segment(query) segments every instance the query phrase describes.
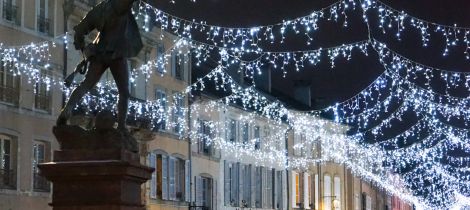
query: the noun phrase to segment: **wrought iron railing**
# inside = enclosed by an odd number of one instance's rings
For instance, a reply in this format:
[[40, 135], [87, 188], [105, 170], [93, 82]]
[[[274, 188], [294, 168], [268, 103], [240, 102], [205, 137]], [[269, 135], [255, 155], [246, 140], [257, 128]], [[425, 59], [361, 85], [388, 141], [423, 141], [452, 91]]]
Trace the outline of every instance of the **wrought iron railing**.
[[12, 104], [16, 106], [18, 105], [19, 101], [19, 87], [17, 86], [8, 86], [0, 85], [0, 101]]
[[35, 109], [37, 109], [49, 112], [51, 111], [51, 97], [50, 93], [40, 94], [41, 93], [36, 93], [35, 96]]
[[49, 35], [52, 35], [51, 25], [50, 23], [50, 19], [45, 17], [41, 15], [40, 14], [37, 18], [37, 27], [39, 32]]
[[50, 192], [50, 182], [46, 180], [46, 178], [42, 176], [38, 173], [33, 173], [33, 187], [34, 191], [41, 192]]
[[16, 172], [10, 169], [0, 169], [0, 189], [16, 189]]
[[3, 1], [2, 18], [15, 24], [18, 25], [20, 24], [20, 20], [18, 17], [18, 7], [10, 2], [6, 1]]

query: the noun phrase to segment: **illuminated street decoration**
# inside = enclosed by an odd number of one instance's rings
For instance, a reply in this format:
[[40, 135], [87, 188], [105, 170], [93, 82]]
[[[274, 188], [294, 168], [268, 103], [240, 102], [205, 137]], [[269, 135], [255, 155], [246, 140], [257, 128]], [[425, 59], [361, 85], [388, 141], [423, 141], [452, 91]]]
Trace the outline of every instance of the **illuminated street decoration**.
[[[275, 24], [248, 28], [232, 28], [213, 26], [205, 23], [181, 19], [154, 8], [143, 2], [139, 3], [138, 18], [143, 18], [144, 30], [150, 31], [150, 24], [157, 24], [164, 30], [172, 32], [181, 37], [165, 54], [161, 59], [148, 62], [133, 71], [131, 82], [135, 84], [138, 77], [149, 78], [156, 67], [168, 63], [171, 53], [195, 55], [195, 64], [199, 65], [211, 59], [211, 52], [220, 55], [218, 66], [176, 95], [189, 95], [194, 91], [205, 91], [208, 82], [218, 90], [230, 93], [226, 97], [191, 106], [192, 111], [182, 109], [183, 114], [175, 121], [169, 120], [178, 106], [172, 102], [167, 109], [161, 109], [159, 100], [130, 103], [130, 114], [136, 119], [142, 118], [151, 119], [151, 127], [157, 127], [163, 119], [171, 126], [178, 124], [187, 126], [179, 132], [181, 138], [201, 139], [198, 129], [189, 129], [186, 115], [195, 118], [201, 113], [216, 110], [226, 110], [236, 104], [247, 112], [237, 120], [250, 124], [254, 118], [266, 118], [275, 131], [267, 137], [274, 140], [264, 151], [253, 151], [254, 138], [247, 144], [226, 142], [220, 132], [229, 128], [223, 122], [209, 122], [214, 129], [208, 143], [237, 157], [250, 156], [258, 163], [267, 162], [288, 168], [307, 170], [310, 166], [330, 161], [344, 164], [360, 177], [370, 181], [422, 209], [439, 208], [457, 208], [470, 204], [470, 187], [468, 183], [470, 179], [470, 157], [454, 157], [448, 153], [456, 149], [470, 153], [469, 129], [452, 126], [451, 121], [459, 118], [467, 127], [470, 122], [470, 74], [430, 67], [411, 60], [399, 54], [371, 37], [370, 39], [329, 48], [302, 51], [270, 52], [259, 47], [258, 42], [282, 43], [286, 36], [302, 34], [309, 38], [308, 45], [313, 41], [310, 37], [318, 28], [318, 20], [336, 21], [344, 19], [343, 25], [347, 26], [346, 12], [357, 10], [357, 5], [361, 5], [364, 19], [368, 25], [369, 11], [376, 10], [379, 22], [378, 27], [385, 33], [395, 29], [398, 40], [406, 28], [419, 29], [424, 47], [430, 43], [430, 32], [440, 33], [445, 39], [446, 45], [443, 55], [448, 55], [450, 48], [462, 44], [466, 46], [465, 56], [469, 59], [469, 28], [442, 25], [419, 19], [398, 11], [377, 0], [358, 1], [339, 1], [323, 9], [313, 12], [309, 15]], [[253, 86], [247, 88], [240, 85], [225, 72], [230, 65], [236, 65], [252, 73], [261, 73], [261, 66], [268, 63], [287, 74], [287, 65], [293, 64], [298, 72], [305, 67], [305, 63], [318, 64], [322, 55], [326, 55], [333, 68], [337, 57], [351, 59], [351, 53], [355, 50], [367, 55], [370, 49], [377, 53], [384, 70], [368, 87], [349, 99], [321, 110], [302, 112], [287, 109], [282, 102], [269, 100]], [[63, 87], [61, 75], [55, 74], [49, 76], [40, 74], [39, 67], [50, 68], [50, 48], [55, 46], [55, 40], [21, 46], [0, 46], [0, 56], [4, 64], [13, 64], [14, 68], [9, 68], [13, 75], [25, 77], [29, 83], [45, 82], [48, 87], [59, 88], [69, 94], [70, 89]], [[294, 145], [293, 148], [305, 148], [317, 144], [321, 145], [322, 153], [319, 157], [287, 157], [285, 149], [276, 147], [276, 142], [284, 138], [287, 128], [305, 135], [307, 141]], [[109, 91], [116, 91], [113, 84], [102, 83], [98, 87], [96, 93], [107, 97], [86, 96], [82, 104], [88, 112], [109, 107], [118, 98]], [[395, 120], [401, 120], [406, 113], [411, 113], [417, 118], [417, 122], [404, 131], [392, 137], [383, 139], [385, 131], [393, 126]], [[345, 135], [345, 128], [338, 127], [338, 122], [357, 127], [359, 132], [353, 135]], [[195, 30], [205, 35], [208, 43], [192, 40], [192, 34]], [[436, 91], [431, 84], [434, 79], [445, 83], [445, 92]], [[334, 113], [334, 122], [319, 119], [319, 115], [327, 112]], [[406, 181], [405, 189], [394, 187], [397, 179]], [[466, 90], [467, 96], [453, 95], [454, 90]], [[418, 139], [409, 146], [401, 147], [409, 139]], [[371, 138], [375, 143], [366, 143], [366, 138]], [[419, 165], [410, 170], [405, 168], [411, 165]], [[252, 55], [256, 59], [244, 60]], [[417, 82], [418, 78], [422, 78], [424, 82]], [[399, 172], [395, 177], [391, 172]], [[192, 128], [200, 126], [193, 123]]]

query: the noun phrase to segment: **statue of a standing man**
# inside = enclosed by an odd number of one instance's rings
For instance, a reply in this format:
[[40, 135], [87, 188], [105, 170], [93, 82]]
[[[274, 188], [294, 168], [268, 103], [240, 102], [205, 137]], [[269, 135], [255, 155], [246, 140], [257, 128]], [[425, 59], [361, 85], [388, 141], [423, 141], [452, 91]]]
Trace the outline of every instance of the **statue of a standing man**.
[[[126, 119], [130, 94], [129, 93], [129, 70], [127, 66], [127, 58], [137, 56], [143, 46], [137, 24], [131, 11], [132, 4], [136, 0], [106, 0], [92, 8], [78, 25], [74, 27], [75, 34], [74, 39], [75, 49], [83, 51], [89, 64], [88, 70], [83, 81], [79, 85], [72, 93], [67, 103], [61, 113], [57, 121], [57, 125], [65, 125], [68, 119], [71, 115], [72, 110], [86, 93], [95, 86], [107, 68], [109, 67], [118, 89], [119, 94], [117, 120], [118, 122], [118, 130], [126, 131]], [[85, 35], [96, 29], [99, 33], [91, 45], [85, 46]]]

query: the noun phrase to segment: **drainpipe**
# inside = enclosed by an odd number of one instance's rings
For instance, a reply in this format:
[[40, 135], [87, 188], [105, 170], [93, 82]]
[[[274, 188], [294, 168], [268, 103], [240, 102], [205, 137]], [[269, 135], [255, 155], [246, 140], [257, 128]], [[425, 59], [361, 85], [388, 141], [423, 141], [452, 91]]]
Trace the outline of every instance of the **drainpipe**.
[[[290, 205], [290, 195], [289, 191], [290, 187], [289, 182], [289, 171], [287, 167], [286, 168], [286, 186], [287, 204], [287, 209], [289, 209]], [[285, 141], [286, 157], [289, 157], [288, 142], [288, 130], [285, 135]], [[288, 158], [286, 158], [286, 166], [288, 166], [289, 160], [288, 162]]]
[[[188, 136], [188, 152], [189, 164], [188, 169], [189, 167], [189, 180], [190, 184], [189, 201], [189, 206], [191, 206], [192, 200], [192, 187], [193, 189], [192, 180], [192, 149], [191, 151], [192, 145], [192, 140], [190, 136]], [[187, 115], [188, 123], [188, 133], [192, 132], [191, 131], [191, 104], [190, 99], [191, 93], [187, 93], [188, 109], [188, 117]], [[191, 63], [192, 65], [191, 58], [191, 52], [189, 57], [188, 60], [187, 82], [189, 84], [191, 84], [191, 72], [192, 68]], [[212, 187], [213, 189], [213, 184]]]
[[[74, 0], [64, 0], [63, 7], [63, 30], [65, 35], [66, 34], [68, 30], [68, 19], [75, 7], [74, 2]], [[68, 56], [67, 51], [67, 47], [64, 39], [63, 50], [63, 65], [62, 74], [63, 78], [61, 79], [65, 79], [67, 76], [67, 69], [68, 61], [67, 63]], [[65, 92], [63, 92], [62, 95], [62, 107], [64, 107], [65, 106], [66, 98]]]

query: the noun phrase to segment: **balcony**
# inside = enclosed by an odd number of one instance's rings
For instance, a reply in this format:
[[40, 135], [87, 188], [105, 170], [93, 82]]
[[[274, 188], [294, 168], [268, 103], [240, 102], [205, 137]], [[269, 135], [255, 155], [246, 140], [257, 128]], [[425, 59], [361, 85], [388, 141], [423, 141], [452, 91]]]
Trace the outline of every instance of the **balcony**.
[[50, 185], [49, 181], [47, 181], [44, 177], [37, 173], [34, 173], [33, 176], [33, 190], [37, 192], [50, 192]]
[[17, 6], [12, 4], [11, 2], [3, 1], [2, 17], [3, 19], [12, 23], [16, 25], [20, 25], [20, 20], [18, 17], [18, 8]]
[[38, 16], [37, 23], [37, 27], [38, 31], [44, 34], [48, 35], [52, 35], [51, 25], [50, 23], [50, 19], [42, 16]]
[[18, 106], [19, 102], [19, 87], [17, 86], [5, 86], [0, 84], [0, 101], [3, 102], [14, 105], [14, 106]]
[[13, 170], [9, 169], [0, 169], [0, 189], [16, 189], [16, 174]]

